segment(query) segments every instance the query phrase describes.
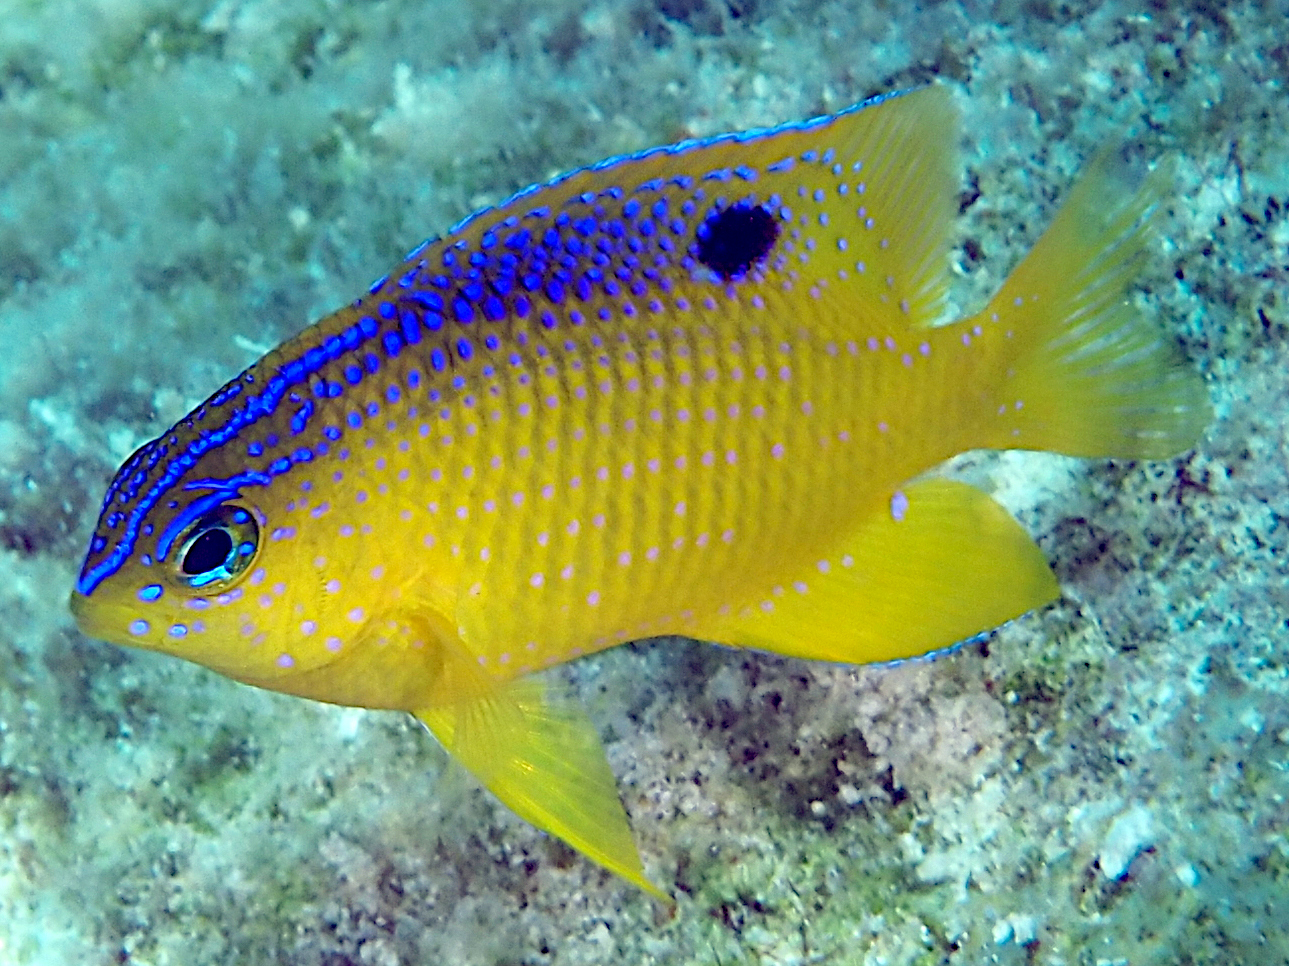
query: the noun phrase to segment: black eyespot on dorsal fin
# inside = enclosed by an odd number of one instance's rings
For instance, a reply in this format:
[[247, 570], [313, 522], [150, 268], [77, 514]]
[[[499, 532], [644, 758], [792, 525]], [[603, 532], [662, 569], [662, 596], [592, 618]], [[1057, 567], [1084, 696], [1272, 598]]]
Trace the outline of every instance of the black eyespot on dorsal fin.
[[717, 274], [726, 279], [744, 274], [754, 263], [764, 258], [777, 240], [780, 229], [776, 219], [765, 207], [745, 202], [739, 202], [731, 206], [712, 212], [698, 231], [697, 259]]

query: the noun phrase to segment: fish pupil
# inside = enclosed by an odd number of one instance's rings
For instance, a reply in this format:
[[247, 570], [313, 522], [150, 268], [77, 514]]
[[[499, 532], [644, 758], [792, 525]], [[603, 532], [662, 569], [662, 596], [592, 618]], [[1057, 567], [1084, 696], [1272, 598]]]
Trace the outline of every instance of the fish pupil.
[[773, 246], [779, 234], [779, 227], [773, 215], [763, 207], [742, 202], [712, 213], [698, 231], [697, 256], [700, 262], [724, 278], [743, 274], [756, 261], [764, 257]]
[[224, 566], [233, 550], [233, 540], [229, 531], [221, 527], [216, 527], [208, 530], [197, 537], [188, 548], [184, 556], [181, 566], [184, 573], [191, 576], [204, 574]]

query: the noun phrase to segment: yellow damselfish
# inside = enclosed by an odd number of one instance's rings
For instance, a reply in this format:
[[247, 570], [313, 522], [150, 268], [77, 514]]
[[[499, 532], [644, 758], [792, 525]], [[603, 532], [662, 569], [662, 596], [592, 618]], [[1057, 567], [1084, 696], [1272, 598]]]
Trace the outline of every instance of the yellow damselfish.
[[956, 129], [947, 91], [935, 87], [866, 102], [842, 113], [782, 127], [662, 147], [576, 171], [477, 214], [417, 250], [367, 294], [267, 355], [123, 466], [111, 485], [70, 605], [86, 635], [183, 656], [246, 683], [328, 702], [411, 711], [487, 787], [519, 814], [652, 894], [597, 736], [582, 712], [551, 697], [531, 672], [633, 639], [674, 634], [831, 662], [879, 662], [941, 649], [1054, 600], [1059, 588], [1038, 547], [994, 501], [968, 485], [919, 475], [962, 450], [1024, 448], [1087, 456], [1163, 458], [1191, 446], [1209, 418], [1203, 384], [1125, 297], [1145, 258], [1162, 179], [1126, 191], [1106, 163], [1092, 166], [1042, 239], [981, 313], [946, 324]]

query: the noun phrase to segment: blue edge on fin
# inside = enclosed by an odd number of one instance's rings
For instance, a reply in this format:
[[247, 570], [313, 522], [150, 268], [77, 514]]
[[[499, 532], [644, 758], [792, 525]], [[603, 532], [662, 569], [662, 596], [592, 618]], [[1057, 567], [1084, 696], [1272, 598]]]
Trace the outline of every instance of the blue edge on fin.
[[[922, 654], [862, 665], [866, 667], [892, 668], [907, 664], [930, 663], [956, 653], [965, 648], [983, 641], [1000, 628], [990, 628], [955, 643]], [[1012, 621], [1009, 621], [999, 627], [1004, 627]]]
[[[703, 138], [689, 139], [667, 145], [653, 147], [636, 152], [618, 155], [561, 174], [548, 181], [531, 185], [513, 194], [496, 205], [473, 212], [449, 228], [448, 234], [455, 234], [486, 215], [525, 197], [558, 185], [586, 171], [600, 171], [619, 165], [638, 161], [661, 154], [674, 155], [724, 142], [746, 142], [774, 136], [787, 131], [804, 131], [827, 124], [839, 118], [909, 93], [920, 88], [906, 88], [875, 95], [835, 113], [815, 116], [811, 118], [739, 132], [724, 133]], [[419, 244], [408, 253], [405, 260], [415, 258], [435, 238]]]

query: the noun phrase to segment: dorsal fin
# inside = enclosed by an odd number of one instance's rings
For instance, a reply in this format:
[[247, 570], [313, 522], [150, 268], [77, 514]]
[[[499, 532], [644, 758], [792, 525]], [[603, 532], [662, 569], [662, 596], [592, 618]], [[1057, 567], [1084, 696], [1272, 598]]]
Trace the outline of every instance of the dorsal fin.
[[[776, 127], [683, 142], [611, 159], [527, 189], [460, 222], [445, 237], [418, 249], [376, 289], [380, 298], [405, 298], [407, 292], [427, 285], [445, 293], [459, 284], [467, 299], [460, 313], [500, 320], [506, 312], [564, 315], [571, 305], [588, 312], [607, 307], [616, 311], [624, 298], [701, 301], [726, 289], [728, 263], [705, 259], [700, 249], [713, 217], [735, 204], [760, 208], [773, 222], [773, 248], [764, 252], [763, 272], [748, 272], [747, 295], [792, 287], [798, 298], [838, 295], [844, 300], [835, 320], [853, 327], [875, 315], [893, 329], [933, 324], [943, 315], [948, 285], [946, 250], [954, 211], [953, 145], [958, 131], [947, 88], [934, 86], [868, 100], [843, 112]], [[559, 264], [571, 255], [586, 263], [595, 249], [607, 253], [602, 273], [589, 264]], [[464, 271], [470, 265], [483, 282], [506, 276], [501, 285], [471, 287]], [[628, 273], [619, 285], [612, 273], [625, 264]], [[450, 307], [455, 297], [445, 294], [433, 304]]]

